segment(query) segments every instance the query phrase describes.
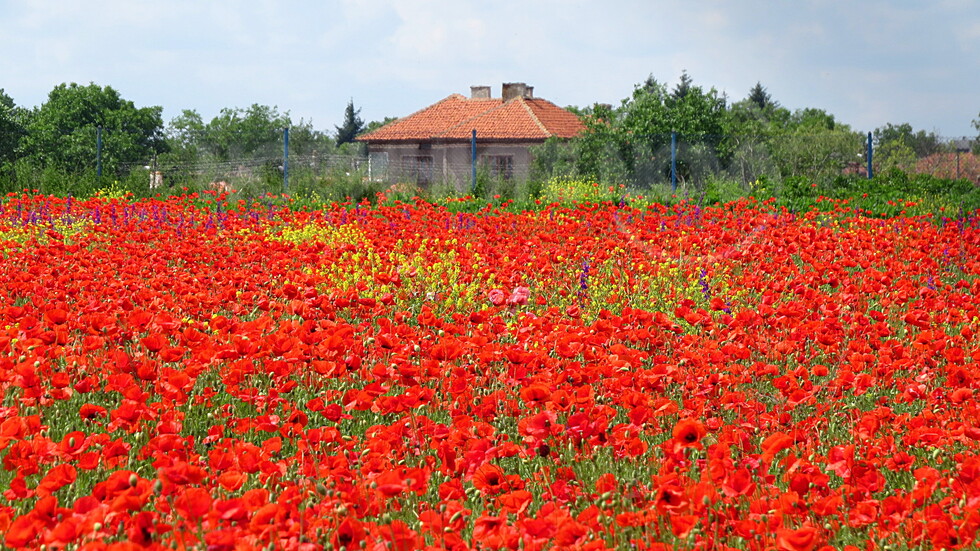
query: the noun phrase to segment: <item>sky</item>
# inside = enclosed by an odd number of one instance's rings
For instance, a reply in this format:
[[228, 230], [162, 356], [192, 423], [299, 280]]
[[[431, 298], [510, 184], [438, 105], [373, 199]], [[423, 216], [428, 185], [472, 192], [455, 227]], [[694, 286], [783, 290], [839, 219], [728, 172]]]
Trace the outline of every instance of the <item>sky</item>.
[[534, 87], [534, 94], [560, 105], [618, 104], [650, 75], [672, 87], [685, 70], [697, 85], [718, 90], [734, 102], [743, 99], [758, 81], [779, 104], [792, 110], [811, 107], [824, 109], [855, 130], [867, 132], [891, 122], [949, 137], [978, 135], [971, 121], [980, 118], [980, 0], [697, 0], [522, 0], [473, 1], [469, 0], [168, 0], [0, 0], [0, 87], [22, 107], [40, 106], [55, 85], [72, 82], [112, 87], [138, 107], [162, 106], [165, 123], [190, 108], [209, 120], [222, 109], [266, 104], [329, 133], [342, 123], [347, 101], [353, 101], [364, 121], [406, 116], [453, 93], [469, 94], [470, 85], [490, 85], [496, 97], [503, 82], [524, 82]]

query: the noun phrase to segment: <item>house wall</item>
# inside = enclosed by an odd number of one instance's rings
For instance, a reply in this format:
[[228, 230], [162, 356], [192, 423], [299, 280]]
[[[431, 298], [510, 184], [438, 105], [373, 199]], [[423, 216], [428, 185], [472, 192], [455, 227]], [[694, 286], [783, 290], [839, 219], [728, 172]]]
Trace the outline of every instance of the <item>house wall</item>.
[[[421, 144], [368, 144], [369, 155], [381, 153], [387, 153], [387, 166], [383, 176], [379, 174], [372, 174], [373, 178], [381, 177], [394, 183], [419, 181], [421, 167], [414, 161], [420, 157], [432, 157], [431, 176], [427, 183], [422, 177], [421, 185], [450, 184], [460, 192], [467, 190], [471, 185], [472, 172], [471, 161], [471, 145], [467, 143]], [[531, 159], [529, 147], [536, 143], [481, 143], [477, 141], [477, 157], [480, 164], [487, 162], [487, 157], [512, 157], [512, 170], [511, 177], [516, 180], [524, 180], [528, 177]]]
[[[442, 148], [428, 144], [412, 143], [408, 144], [368, 144], [368, 151], [369, 159], [373, 159], [371, 179], [381, 179], [389, 181], [393, 184], [403, 182], [417, 182], [421, 185], [428, 185], [434, 180], [442, 179], [442, 168], [445, 163], [445, 152]], [[387, 155], [387, 160], [382, 168], [377, 160], [378, 154]], [[431, 165], [427, 167], [417, 161], [424, 157], [431, 157]]]

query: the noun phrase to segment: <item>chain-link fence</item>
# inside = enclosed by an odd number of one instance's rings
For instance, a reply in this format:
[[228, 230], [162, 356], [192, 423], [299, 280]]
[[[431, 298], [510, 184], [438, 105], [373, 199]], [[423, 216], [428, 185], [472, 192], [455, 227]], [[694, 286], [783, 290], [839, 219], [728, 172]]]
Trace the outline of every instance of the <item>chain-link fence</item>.
[[864, 134], [847, 131], [823, 131], [810, 134], [800, 132], [782, 135], [710, 135], [688, 136], [677, 133], [628, 137], [625, 141], [607, 140], [603, 141], [583, 140], [571, 144], [564, 154], [555, 147], [543, 146], [536, 147], [538, 174], [586, 179], [613, 185], [621, 185], [640, 191], [656, 191], [689, 196], [724, 187], [750, 192], [762, 183], [772, 192], [780, 193], [785, 183], [790, 186], [809, 185], [826, 191], [859, 178], [865, 178], [895, 169], [911, 174], [927, 174], [939, 178], [968, 180], [980, 184], [980, 158], [977, 154], [980, 144], [975, 139], [934, 137], [927, 143], [908, 144], [900, 140], [879, 140], [872, 133]]
[[384, 190], [437, 190], [442, 194], [477, 192], [502, 194], [531, 193], [549, 179], [563, 177], [628, 188], [640, 192], [654, 191], [682, 196], [699, 196], [728, 188], [730, 196], [761, 191], [778, 194], [791, 193], [794, 186], [808, 185], [830, 190], [841, 182], [897, 169], [905, 172], [980, 183], [980, 159], [977, 139], [932, 137], [928, 142], [907, 143], [900, 139], [881, 140], [872, 135], [846, 131], [797, 132], [783, 135], [687, 135], [675, 133], [631, 137], [624, 141], [585, 138], [544, 144], [478, 142], [474, 156], [470, 144], [418, 144], [413, 147], [387, 150], [358, 143], [336, 147], [332, 140], [306, 127], [199, 133], [187, 130], [178, 136], [169, 136], [161, 152], [140, 160], [119, 153], [126, 137], [122, 131], [77, 132], [67, 151], [83, 161], [89, 157], [92, 171], [125, 183], [130, 190], [152, 193], [189, 189], [236, 190], [250, 196], [281, 193], [364, 198]]
[[928, 174], [942, 178], [965, 179], [980, 185], [980, 148], [977, 140], [971, 140], [967, 138], [945, 138], [937, 148], [924, 154], [900, 158], [899, 162], [895, 163], [896, 167], [913, 173]]
[[228, 133], [217, 137], [212, 133], [173, 141], [168, 151], [143, 162], [121, 165], [120, 170], [131, 182], [143, 179], [150, 190], [178, 187], [210, 188], [220, 190], [236, 190], [252, 196], [268, 193], [280, 193], [309, 192], [324, 185], [326, 181], [341, 179], [358, 180], [366, 176], [367, 159], [362, 146], [353, 144], [338, 148], [330, 140], [307, 132], [295, 132], [286, 128], [260, 133]]

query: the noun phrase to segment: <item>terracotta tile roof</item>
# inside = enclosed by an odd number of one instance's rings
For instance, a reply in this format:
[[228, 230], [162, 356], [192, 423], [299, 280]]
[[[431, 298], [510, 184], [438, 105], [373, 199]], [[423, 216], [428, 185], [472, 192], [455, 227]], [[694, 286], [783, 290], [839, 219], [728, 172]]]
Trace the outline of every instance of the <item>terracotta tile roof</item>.
[[374, 142], [449, 141], [470, 140], [473, 128], [477, 131], [478, 139], [501, 141], [541, 141], [552, 136], [570, 138], [582, 131], [584, 127], [576, 115], [544, 99], [519, 97], [506, 102], [499, 98], [467, 98], [458, 94], [454, 94], [431, 106], [406, 117], [397, 120], [375, 131], [358, 137], [359, 141]]
[[585, 130], [585, 127], [577, 115], [550, 102], [542, 99], [531, 99], [525, 100], [536, 118], [555, 136], [564, 137], [572, 137]]

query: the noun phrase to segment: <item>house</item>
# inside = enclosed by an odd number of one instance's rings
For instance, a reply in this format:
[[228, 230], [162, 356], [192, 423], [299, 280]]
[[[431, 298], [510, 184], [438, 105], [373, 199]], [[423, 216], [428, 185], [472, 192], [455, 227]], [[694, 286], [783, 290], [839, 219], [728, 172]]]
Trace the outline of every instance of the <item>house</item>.
[[472, 86], [470, 98], [456, 93], [430, 106], [355, 139], [367, 144], [372, 177], [401, 182], [411, 181], [421, 186], [438, 181], [451, 183], [461, 190], [467, 188], [471, 180], [473, 155], [471, 149], [474, 129], [476, 133], [476, 162], [487, 169], [492, 176], [508, 179], [523, 179], [527, 177], [531, 161], [530, 147], [552, 137], [572, 138], [585, 129], [576, 115], [544, 99], [533, 97], [533, 88], [523, 83], [503, 83], [500, 97], [491, 97], [490, 86]]

